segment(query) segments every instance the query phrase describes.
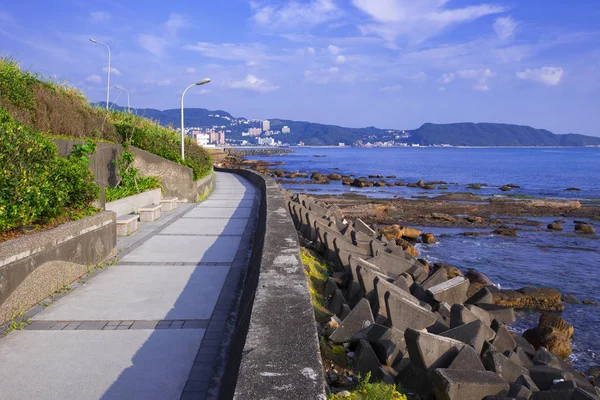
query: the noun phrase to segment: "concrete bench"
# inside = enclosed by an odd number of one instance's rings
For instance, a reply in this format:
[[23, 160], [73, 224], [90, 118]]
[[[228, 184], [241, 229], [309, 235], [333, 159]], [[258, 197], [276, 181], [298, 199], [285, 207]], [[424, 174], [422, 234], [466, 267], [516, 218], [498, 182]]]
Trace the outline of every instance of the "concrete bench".
[[159, 201], [162, 207], [162, 211], [168, 212], [177, 209], [178, 203], [178, 198], [176, 197], [165, 197], [167, 198], [163, 198]]
[[160, 205], [150, 205], [138, 208], [138, 211], [141, 222], [152, 222], [160, 218], [161, 214], [161, 210], [162, 206]]
[[117, 236], [127, 236], [134, 232], [138, 229], [138, 215], [133, 215], [124, 215], [117, 218]]

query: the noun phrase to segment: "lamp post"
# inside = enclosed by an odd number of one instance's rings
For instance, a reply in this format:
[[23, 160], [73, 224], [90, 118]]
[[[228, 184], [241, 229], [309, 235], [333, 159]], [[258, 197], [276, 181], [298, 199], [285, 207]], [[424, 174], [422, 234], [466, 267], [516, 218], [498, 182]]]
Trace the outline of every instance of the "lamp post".
[[109, 109], [109, 102], [110, 82], [110, 74], [111, 70], [110, 63], [110, 49], [108, 45], [102, 42], [96, 40], [92, 38], [89, 39], [92, 43], [97, 44], [101, 44], [105, 46], [107, 48], [108, 52], [108, 72], [107, 85], [106, 102], [106, 106], [107, 112]]
[[128, 90], [121, 86], [114, 86], [114, 88], [121, 90], [126, 92], [127, 96], [127, 112], [130, 113], [130, 95]]
[[183, 92], [181, 96], [181, 100], [180, 104], [181, 110], [181, 157], [183, 161], [185, 159], [184, 150], [184, 96], [188, 89], [189, 89], [195, 86], [198, 86], [206, 84], [210, 82], [210, 78], [206, 78], [202, 80], [187, 87]]

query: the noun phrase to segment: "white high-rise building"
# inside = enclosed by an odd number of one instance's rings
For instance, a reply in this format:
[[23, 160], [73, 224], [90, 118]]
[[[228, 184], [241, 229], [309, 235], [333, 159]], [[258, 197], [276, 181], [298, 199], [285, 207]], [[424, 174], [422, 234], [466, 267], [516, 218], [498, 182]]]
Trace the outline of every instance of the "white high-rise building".
[[270, 122], [269, 120], [265, 120], [263, 121], [262, 122], [262, 128], [264, 132], [270, 131]]
[[197, 144], [201, 146], [207, 146], [209, 143], [210, 138], [209, 134], [204, 133], [200, 133], [196, 135]]
[[287, 134], [291, 132], [291, 130], [288, 126], [284, 126], [281, 130], [281, 131], [283, 134]]

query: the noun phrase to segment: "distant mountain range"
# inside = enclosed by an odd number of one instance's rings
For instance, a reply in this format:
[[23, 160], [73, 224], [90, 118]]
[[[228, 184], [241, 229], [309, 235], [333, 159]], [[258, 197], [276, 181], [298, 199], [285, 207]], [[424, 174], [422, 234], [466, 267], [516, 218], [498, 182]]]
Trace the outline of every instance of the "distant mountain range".
[[[587, 136], [578, 134], [555, 134], [547, 130], [518, 125], [494, 123], [463, 123], [441, 124], [425, 123], [420, 128], [412, 130], [382, 129], [374, 127], [352, 128], [316, 123], [278, 119], [269, 119], [272, 130], [280, 130], [284, 126], [291, 128], [291, 133], [274, 136], [275, 139], [294, 145], [302, 141], [305, 145], [324, 146], [343, 144], [350, 145], [358, 141], [365, 143], [388, 142], [428, 145], [476, 146], [600, 146], [600, 137]], [[260, 121], [256, 119], [252, 120], [241, 117], [235, 117], [223, 110], [210, 110], [199, 108], [185, 108], [185, 127], [217, 127], [227, 131], [227, 138], [239, 140], [251, 138], [241, 136], [251, 127], [260, 127]], [[154, 109], [137, 109], [138, 115], [158, 121], [162, 125], [180, 128], [180, 109], [171, 109], [162, 111]], [[105, 102], [92, 104], [104, 108]], [[114, 109], [124, 109], [116, 105], [111, 105]]]

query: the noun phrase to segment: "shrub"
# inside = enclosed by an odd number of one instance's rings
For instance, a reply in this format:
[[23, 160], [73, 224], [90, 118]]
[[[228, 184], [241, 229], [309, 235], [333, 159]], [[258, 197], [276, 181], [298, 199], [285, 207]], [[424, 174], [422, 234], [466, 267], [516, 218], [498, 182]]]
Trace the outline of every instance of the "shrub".
[[179, 134], [175, 131], [171, 129], [163, 127], [149, 120], [139, 117], [121, 112], [112, 112], [111, 117], [118, 133], [123, 141], [130, 141], [132, 145], [174, 162], [190, 167], [193, 171], [193, 178], [196, 180], [208, 175], [212, 169], [212, 157], [205, 149], [198, 145], [192, 140], [186, 137], [184, 142], [185, 150], [185, 160], [181, 160], [181, 140]]
[[31, 130], [13, 120], [5, 109], [0, 107], [0, 168], [0, 233], [29, 224], [48, 221], [53, 218], [64, 215], [73, 210], [81, 210], [89, 206], [90, 202], [97, 198], [99, 190], [87, 162], [80, 157], [73, 156], [66, 158], [60, 157], [56, 145], [39, 133]]

